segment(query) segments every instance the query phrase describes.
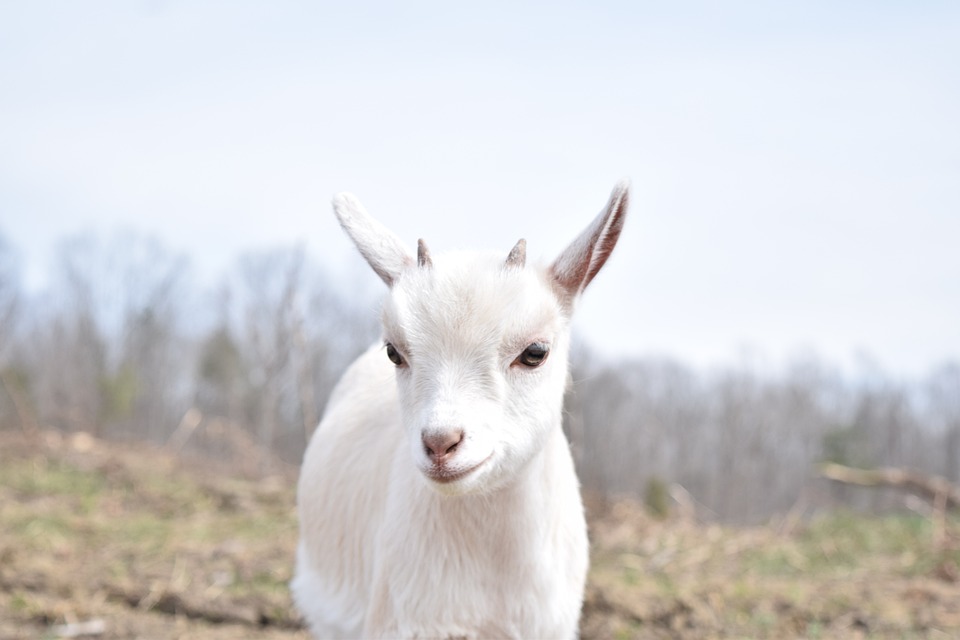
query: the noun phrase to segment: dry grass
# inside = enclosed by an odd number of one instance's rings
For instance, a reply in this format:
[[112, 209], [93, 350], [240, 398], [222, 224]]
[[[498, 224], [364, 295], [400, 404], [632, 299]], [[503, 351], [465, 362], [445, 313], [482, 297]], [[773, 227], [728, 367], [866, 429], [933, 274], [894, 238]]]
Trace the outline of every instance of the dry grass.
[[[307, 638], [291, 606], [287, 590], [296, 540], [293, 473], [285, 471], [264, 479], [237, 479], [226, 469], [201, 468], [151, 448], [115, 446], [83, 436], [63, 437], [50, 433], [32, 438], [0, 433], [0, 638], [56, 638], [87, 629], [99, 638]], [[593, 565], [583, 620], [584, 638], [960, 638], [960, 591], [955, 520], [935, 545], [931, 522], [916, 515], [868, 519], [839, 513], [779, 532], [776, 527], [737, 529], [697, 524], [688, 519], [655, 520], [630, 502], [592, 508]]]
[[935, 549], [930, 520], [905, 515], [868, 518], [842, 513], [819, 517], [788, 532], [779, 532], [775, 526], [735, 529], [678, 520], [656, 521], [631, 504], [623, 502], [592, 519], [593, 563], [583, 626], [585, 636], [600, 638], [960, 638], [960, 586], [956, 583], [959, 557], [955, 538]]

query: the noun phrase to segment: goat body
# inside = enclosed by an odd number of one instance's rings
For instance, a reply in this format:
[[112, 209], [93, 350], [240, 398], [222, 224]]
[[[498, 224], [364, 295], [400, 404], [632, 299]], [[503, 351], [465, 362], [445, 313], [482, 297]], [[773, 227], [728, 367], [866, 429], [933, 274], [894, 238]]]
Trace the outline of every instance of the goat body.
[[526, 267], [523, 240], [507, 256], [478, 253], [454, 253], [432, 257], [421, 240], [416, 257], [390, 232], [371, 218], [351, 195], [339, 195], [333, 203], [340, 222], [374, 270], [391, 287], [383, 309], [384, 345], [373, 346], [348, 369], [330, 397], [326, 412], [306, 451], [297, 494], [301, 535], [292, 594], [316, 638], [576, 638], [588, 562], [588, 546], [583, 508], [569, 446], [562, 431], [562, 399], [568, 376], [569, 320], [576, 300], [607, 259], [619, 235], [627, 206], [627, 185], [616, 187], [606, 208], [548, 268]]

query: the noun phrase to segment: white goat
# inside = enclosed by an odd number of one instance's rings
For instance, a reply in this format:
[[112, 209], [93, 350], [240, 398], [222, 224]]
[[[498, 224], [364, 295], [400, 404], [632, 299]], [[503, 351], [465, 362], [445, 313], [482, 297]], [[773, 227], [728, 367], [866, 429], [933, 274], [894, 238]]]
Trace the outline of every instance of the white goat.
[[619, 236], [627, 209], [628, 187], [623, 182], [615, 188], [605, 209], [548, 268], [526, 267], [523, 239], [505, 256], [460, 252], [432, 257], [421, 239], [416, 258], [393, 233], [369, 216], [353, 195], [341, 194], [334, 199], [335, 214], [366, 260], [391, 289], [383, 308], [384, 343], [373, 346], [348, 369], [334, 391], [325, 414], [306, 451], [299, 484], [298, 503], [301, 535], [292, 594], [316, 638], [576, 638], [588, 563], [588, 544], [583, 507], [569, 447], [561, 428], [562, 400], [568, 376], [569, 319], [577, 298], [605, 263]]

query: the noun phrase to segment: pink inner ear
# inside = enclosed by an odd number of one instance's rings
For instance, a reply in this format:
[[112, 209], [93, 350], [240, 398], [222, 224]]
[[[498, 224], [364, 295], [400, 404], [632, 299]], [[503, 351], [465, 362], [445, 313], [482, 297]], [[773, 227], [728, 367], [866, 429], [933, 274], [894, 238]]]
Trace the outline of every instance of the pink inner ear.
[[622, 230], [628, 203], [628, 193], [626, 185], [620, 185], [614, 191], [607, 206], [567, 249], [559, 256], [550, 269], [552, 277], [566, 296], [573, 298], [581, 293], [601, 269], [611, 254]]
[[594, 246], [590, 266], [585, 279], [581, 285], [581, 290], [587, 286], [597, 274], [610, 256], [618, 240], [623, 227], [628, 200], [628, 195], [625, 191], [623, 196], [619, 199], [612, 214], [607, 217], [605, 228], [599, 237], [599, 241]]

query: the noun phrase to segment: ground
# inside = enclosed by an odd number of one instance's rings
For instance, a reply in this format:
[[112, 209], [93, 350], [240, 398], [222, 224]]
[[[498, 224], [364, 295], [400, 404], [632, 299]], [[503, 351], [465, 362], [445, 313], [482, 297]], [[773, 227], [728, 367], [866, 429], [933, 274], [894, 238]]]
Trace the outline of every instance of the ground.
[[[281, 469], [262, 479], [240, 479], [232, 470], [177, 457], [152, 447], [109, 444], [82, 434], [64, 436], [49, 432], [31, 435], [0, 433], [0, 639], [73, 637], [174, 639], [306, 638], [287, 592], [297, 535], [294, 502], [295, 470]], [[894, 515], [870, 518], [839, 512], [803, 522], [788, 517], [762, 527], [737, 528], [698, 523], [690, 517], [651, 518], [636, 503], [589, 504], [593, 565], [581, 627], [584, 639], [735, 638], [960, 638], [959, 521], [940, 522], [922, 515]]]

